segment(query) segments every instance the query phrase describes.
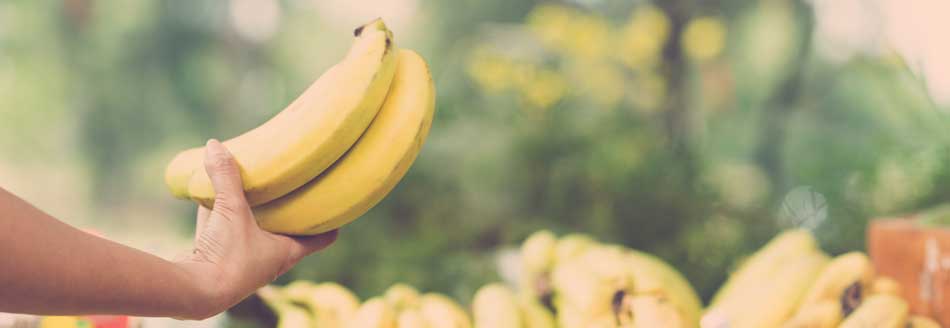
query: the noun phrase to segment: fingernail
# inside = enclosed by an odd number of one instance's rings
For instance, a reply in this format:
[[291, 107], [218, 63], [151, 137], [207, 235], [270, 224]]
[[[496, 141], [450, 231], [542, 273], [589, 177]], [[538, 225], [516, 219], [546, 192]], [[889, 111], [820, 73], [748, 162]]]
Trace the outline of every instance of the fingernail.
[[217, 154], [224, 153], [224, 155], [231, 155], [224, 151], [223, 150], [223, 145], [216, 139], [209, 139], [206, 144], [206, 147], [208, 154]]

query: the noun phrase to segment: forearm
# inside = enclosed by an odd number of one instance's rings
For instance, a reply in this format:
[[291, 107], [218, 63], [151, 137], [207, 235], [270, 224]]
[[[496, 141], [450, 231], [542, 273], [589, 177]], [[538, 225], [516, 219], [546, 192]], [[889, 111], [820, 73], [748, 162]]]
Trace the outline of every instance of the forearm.
[[0, 284], [0, 312], [27, 312], [37, 314], [81, 314], [114, 313], [144, 316], [190, 316], [202, 302], [202, 294], [188, 273], [173, 263], [147, 253], [82, 232], [53, 218], [0, 188]]

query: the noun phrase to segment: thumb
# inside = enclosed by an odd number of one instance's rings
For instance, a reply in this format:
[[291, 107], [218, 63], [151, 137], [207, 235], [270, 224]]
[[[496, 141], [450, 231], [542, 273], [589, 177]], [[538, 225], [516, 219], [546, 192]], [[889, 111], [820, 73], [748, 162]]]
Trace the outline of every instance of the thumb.
[[204, 162], [205, 168], [216, 193], [215, 199], [214, 210], [230, 209], [235, 210], [241, 207], [247, 206], [239, 167], [230, 152], [217, 140], [211, 138], [206, 145], [206, 154]]

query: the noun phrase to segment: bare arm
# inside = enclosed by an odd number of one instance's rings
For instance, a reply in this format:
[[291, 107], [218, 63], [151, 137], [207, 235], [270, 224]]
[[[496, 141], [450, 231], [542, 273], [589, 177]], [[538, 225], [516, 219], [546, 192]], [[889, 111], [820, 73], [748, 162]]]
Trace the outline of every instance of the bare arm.
[[267, 233], [258, 227], [244, 198], [239, 171], [227, 150], [217, 141], [209, 141], [206, 168], [218, 192], [214, 210], [199, 208], [194, 250], [179, 261], [169, 261], [141, 251], [85, 233], [59, 221], [6, 191], [0, 188], [0, 312], [43, 314], [123, 314], [142, 316], [161, 316], [197, 319], [209, 317], [226, 309], [285, 272], [305, 256], [330, 244], [335, 240], [336, 232], [305, 238], [295, 238]]

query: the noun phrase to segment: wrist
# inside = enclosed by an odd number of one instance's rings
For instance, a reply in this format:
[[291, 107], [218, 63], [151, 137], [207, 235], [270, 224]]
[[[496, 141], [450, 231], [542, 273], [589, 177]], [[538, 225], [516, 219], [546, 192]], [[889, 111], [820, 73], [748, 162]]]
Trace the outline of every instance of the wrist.
[[176, 317], [189, 320], [201, 320], [209, 318], [226, 310], [233, 302], [231, 297], [225, 293], [224, 289], [220, 287], [221, 278], [211, 270], [203, 263], [185, 261], [174, 263], [177, 279], [181, 288], [180, 297], [176, 305]]

